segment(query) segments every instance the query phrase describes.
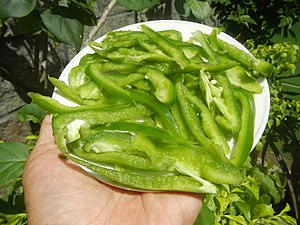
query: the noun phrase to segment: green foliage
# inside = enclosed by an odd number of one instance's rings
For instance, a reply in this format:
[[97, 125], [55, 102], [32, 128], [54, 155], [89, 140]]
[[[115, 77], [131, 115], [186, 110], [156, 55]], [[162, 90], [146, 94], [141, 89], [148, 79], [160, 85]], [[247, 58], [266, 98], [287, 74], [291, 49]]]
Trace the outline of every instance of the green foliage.
[[27, 122], [31, 121], [34, 123], [36, 123], [41, 124], [44, 117], [46, 113], [44, 110], [37, 105], [33, 103], [31, 103], [24, 106], [20, 109], [18, 111], [16, 115], [17, 119], [22, 122]]
[[119, 4], [124, 7], [130, 10], [138, 11], [154, 7], [155, 6], [160, 4], [160, 0], [117, 0], [118, 4]]
[[0, 213], [0, 224], [5, 225], [23, 225], [27, 224], [27, 219], [26, 221], [27, 214], [25, 213], [9, 214], [4, 214]]
[[297, 136], [300, 126], [300, 118], [299, 114], [300, 110], [300, 78], [299, 74], [300, 68], [300, 47], [291, 43], [278, 43], [270, 45], [260, 45], [255, 48], [253, 42], [248, 41], [246, 44], [254, 56], [264, 59], [273, 64], [275, 68], [272, 74], [268, 77], [268, 81], [271, 95], [271, 104], [270, 113], [267, 130], [265, 132], [266, 134], [271, 133], [273, 141], [284, 140], [288, 137], [290, 138], [286, 141], [292, 140], [296, 141]]
[[4, 143], [0, 143], [0, 224], [17, 225], [27, 224], [26, 217], [23, 194], [23, 190], [21, 182], [21, 176], [23, 172], [23, 169], [29, 154], [29, 150], [26, 145], [18, 142], [8, 142]]
[[25, 145], [18, 142], [9, 142], [5, 143], [0, 143], [0, 186], [6, 185], [7, 184], [18, 178], [22, 174], [25, 163], [29, 154], [28, 148]]
[[27, 216], [24, 203], [24, 195], [20, 177], [17, 179], [5, 185], [1, 186], [0, 187], [0, 224], [3, 225], [16, 225], [27, 224], [26, 216], [27, 218]]
[[[269, 84], [271, 105], [267, 128], [265, 130], [263, 137], [253, 153], [254, 157], [260, 150], [263, 158], [265, 157], [267, 150], [272, 150], [279, 161], [282, 171], [289, 180], [292, 173], [296, 176], [292, 178], [295, 180], [294, 186], [291, 180], [288, 184], [288, 189], [291, 196], [290, 202], [294, 212], [298, 212], [299, 202], [299, 193], [298, 188], [300, 177], [296, 174], [299, 174], [300, 168], [296, 162], [299, 162], [300, 137], [299, 133], [300, 127], [300, 78], [299, 74], [300, 70], [300, 49], [298, 45], [286, 42], [267, 45], [262, 44], [255, 47], [253, 42], [248, 41], [246, 45], [250, 50], [254, 56], [264, 59], [273, 64], [275, 68], [272, 74], [267, 78]], [[283, 153], [294, 162], [290, 170], [290, 172], [284, 161], [280, 159]]]
[[52, 34], [54, 38], [58, 41], [65, 43], [67, 43], [74, 47], [77, 51], [80, 49], [82, 41], [83, 35], [83, 26], [80, 22], [80, 21], [75, 18], [70, 14], [68, 13], [70, 12], [68, 8], [61, 6], [57, 6], [59, 7], [50, 8], [44, 11], [41, 15], [42, 20], [50, 35]]
[[[205, 210], [201, 212], [198, 218], [199, 224], [205, 225], [218, 224], [257, 224], [280, 224], [295, 225], [296, 221], [294, 218], [288, 215], [290, 208], [288, 204], [284, 204], [278, 211], [275, 208], [276, 204], [280, 203], [284, 198], [284, 188], [286, 184], [286, 179], [277, 171], [272, 168], [268, 168], [268, 169], [250, 166], [247, 169], [244, 180], [240, 186], [223, 186], [223, 187], [219, 194], [206, 196], [204, 207]], [[208, 215], [210, 219], [200, 221], [203, 215], [202, 214]], [[214, 215], [209, 215], [208, 208]]]
[[[0, 224], [7, 225], [20, 225], [27, 224], [27, 216], [24, 201], [24, 196], [22, 184], [22, 178], [21, 178], [25, 164], [30, 152], [35, 145], [37, 139], [37, 135], [31, 135], [26, 138], [28, 142], [26, 145], [19, 142], [4, 142], [0, 143]], [[41, 124], [42, 121], [45, 115], [45, 111], [40, 108], [35, 104], [29, 104], [22, 107], [17, 113], [17, 117], [20, 121], [25, 122], [30, 122]]]
[[191, 0], [176, 0], [175, 3], [175, 7], [180, 16], [185, 20], [193, 21], [197, 21], [201, 22], [208, 18], [212, 15], [213, 11], [210, 5], [211, 1]]
[[17, 23], [20, 31], [27, 35], [32, 36], [40, 34], [42, 32], [46, 32], [52, 41], [65, 43], [73, 47], [79, 52], [82, 43], [83, 33], [83, 29], [85, 25], [92, 26], [96, 24], [96, 18], [93, 12], [93, 2], [96, 0], [75, 0], [65, 1], [40, 0], [20, 1], [21, 0], [11, 1], [2, 0], [0, 3], [0, 18], [5, 19], [16, 18]]
[[34, 8], [36, 4], [36, 0], [25, 0], [27, 1], [21, 0], [1, 0], [0, 3], [0, 17], [1, 19], [6, 18], [17, 18], [25, 16], [29, 14]]
[[211, 6], [214, 10], [214, 13], [220, 21], [221, 26], [225, 27], [225, 31], [233, 36], [238, 37], [241, 42], [245, 42], [247, 39], [251, 39], [255, 40], [256, 44], [270, 43], [272, 38], [276, 35], [282, 35], [286, 37], [291, 34], [295, 38], [295, 33], [291, 31], [291, 26], [299, 22], [300, 8], [299, 1], [295, 0], [268, 0], [263, 2], [259, 1], [237, 0], [213, 0]]

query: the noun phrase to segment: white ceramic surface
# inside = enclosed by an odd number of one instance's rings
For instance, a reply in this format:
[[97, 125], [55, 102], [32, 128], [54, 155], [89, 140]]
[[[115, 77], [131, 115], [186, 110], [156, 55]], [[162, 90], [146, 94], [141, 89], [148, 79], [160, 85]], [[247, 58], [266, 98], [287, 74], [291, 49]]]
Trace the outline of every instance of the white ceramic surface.
[[[139, 30], [139, 25], [144, 24], [157, 31], [171, 29], [173, 29], [181, 32], [184, 40], [188, 40], [192, 36], [191, 33], [199, 30], [207, 34], [211, 32], [212, 28], [208, 26], [197, 23], [190, 22], [186, 21], [168, 20], [160, 20], [156, 21], [150, 21], [142, 23], [134, 24], [120, 28], [119, 30]], [[270, 104], [270, 97], [268, 84], [266, 79], [261, 79], [260, 83], [263, 87], [263, 92], [254, 96], [256, 110], [255, 115], [255, 124], [254, 137], [253, 148], [257, 144], [263, 133], [267, 123], [269, 114]], [[71, 69], [78, 64], [81, 58], [88, 53], [92, 53], [93, 52], [89, 47], [85, 47], [72, 59], [63, 71], [60, 76], [60, 80], [67, 82], [67, 77]], [[244, 51], [249, 52], [244, 46], [234, 39], [228, 35], [224, 33], [220, 33], [218, 37], [227, 42], [233, 44]], [[56, 99], [60, 102], [67, 105], [74, 105], [73, 103], [67, 100], [58, 94], [55, 89], [52, 97]], [[104, 37], [103, 35], [95, 41], [100, 42]]]

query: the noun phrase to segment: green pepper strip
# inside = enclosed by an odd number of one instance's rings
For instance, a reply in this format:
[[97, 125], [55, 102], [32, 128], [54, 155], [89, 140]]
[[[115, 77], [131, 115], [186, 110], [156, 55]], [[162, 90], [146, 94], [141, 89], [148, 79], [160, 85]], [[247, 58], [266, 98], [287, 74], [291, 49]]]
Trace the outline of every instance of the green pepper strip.
[[143, 134], [142, 133], [138, 133], [134, 135], [133, 135], [131, 140], [131, 144], [132, 148], [137, 150], [137, 151], [146, 153], [150, 158], [153, 166], [154, 166], [161, 169], [162, 170], [167, 170], [171, 169], [174, 170], [174, 160], [163, 157], [162, 157], [153, 141], [151, 140]]
[[198, 30], [193, 33], [193, 36], [197, 42], [198, 41], [201, 45], [202, 49], [205, 51], [208, 56], [210, 60], [215, 61], [217, 60], [217, 55], [215, 51], [212, 48], [207, 37], [202, 32]]
[[97, 86], [102, 87], [117, 97], [118, 97], [127, 103], [131, 104], [135, 104], [135, 102], [139, 102], [148, 106], [153, 110], [160, 116], [164, 123], [164, 124], [169, 131], [173, 133], [179, 133], [178, 128], [170, 111], [169, 108], [164, 105], [158, 101], [153, 97], [145, 93], [133, 90], [127, 90], [122, 88], [117, 85], [111, 80], [101, 73], [101, 67], [97, 64], [91, 64], [86, 68], [86, 73], [95, 83]]
[[97, 86], [101, 88], [102, 86], [106, 90], [111, 94], [118, 97], [124, 101], [129, 104], [134, 104], [133, 100], [131, 97], [129, 92], [116, 84], [108, 77], [104, 75], [101, 69], [102, 69], [102, 65], [97, 63], [92, 63], [87, 66], [86, 70], [86, 74]]
[[157, 101], [157, 99], [152, 96], [142, 92], [134, 90], [130, 90], [130, 94], [133, 99], [137, 102], [139, 102], [147, 106], [158, 114], [162, 120], [164, 125], [168, 131], [172, 134], [179, 134], [179, 130], [177, 125], [168, 107], [161, 103], [162, 102]]
[[[113, 122], [115, 123], [111, 123], [100, 129], [108, 130], [112, 129], [113, 130], [124, 131], [133, 132], [134, 134], [139, 133], [141, 133], [146, 136], [153, 137], [160, 139], [167, 142], [167, 143], [175, 145], [182, 144], [188, 144], [192, 145], [194, 143], [177, 135], [172, 134], [172, 135], [168, 132], [160, 128], [150, 126], [139, 123], [127, 122]], [[96, 128], [98, 127], [94, 128], [92, 129], [98, 129]]]
[[147, 40], [144, 40], [138, 39], [139, 44], [142, 48], [148, 52], [157, 54], [158, 55], [170, 58], [170, 57], [166, 55], [163, 51], [158, 48], [158, 46]]
[[175, 88], [173, 84], [163, 73], [158, 70], [150, 68], [144, 68], [140, 69], [140, 72], [144, 72], [149, 80], [152, 84], [154, 86], [155, 90], [154, 94], [159, 101], [165, 104], [170, 105], [174, 103], [176, 99], [176, 92]]
[[243, 177], [240, 169], [233, 165], [228, 159], [224, 161], [223, 157], [219, 157], [213, 150], [212, 152], [210, 148], [198, 146], [191, 147], [177, 146], [168, 146], [160, 148], [161, 154], [166, 158], [170, 158], [176, 160], [174, 167], [179, 169], [179, 172], [181, 172], [191, 176], [196, 179], [201, 178], [213, 183], [220, 184], [238, 184], [242, 181]]
[[91, 128], [94, 130], [107, 130], [122, 131], [126, 131], [131, 132], [134, 134], [138, 133], [142, 133], [143, 135], [157, 138], [167, 142], [168, 143], [173, 144], [177, 144], [177, 142], [175, 138], [167, 132], [164, 130], [160, 128], [153, 127], [139, 123], [127, 122], [113, 122], [115, 123], [110, 123], [104, 126], [98, 126]]
[[186, 57], [190, 59], [190, 58], [197, 57], [197, 56], [200, 57], [207, 58], [207, 54], [206, 53], [201, 46], [195, 44], [182, 41], [169, 40], [171, 44], [172, 44], [183, 51]]
[[63, 113], [53, 116], [52, 122], [53, 132], [55, 136], [56, 142], [59, 147], [62, 151], [67, 151], [65, 139], [65, 135], [67, 134], [67, 130], [66, 126], [72, 122], [76, 120], [80, 120], [85, 121], [88, 125], [92, 126], [114, 122], [125, 120], [143, 120], [148, 113], [148, 111], [141, 106], [132, 106], [125, 105], [121, 106], [117, 106], [106, 108], [92, 109], [81, 111], [76, 111], [67, 113]]
[[170, 110], [177, 125], [179, 130], [179, 132], [182, 137], [187, 139], [188, 138], [188, 134], [187, 130], [186, 125], [183, 118], [182, 118], [179, 106], [177, 102], [175, 102], [170, 108]]
[[138, 40], [141, 39], [147, 39], [147, 36], [141, 32], [139, 31], [128, 31], [127, 33], [123, 32], [124, 33], [117, 34], [120, 32], [112, 32], [107, 34], [105, 39], [100, 43], [94, 42], [90, 42], [95, 46], [102, 48], [104, 50], [109, 51], [113, 50], [117, 48], [124, 47], [128, 47], [128, 48], [136, 46], [138, 44]]
[[103, 50], [98, 49], [91, 44], [90, 43], [90, 47], [100, 56], [106, 59], [116, 62], [129, 62], [132, 64], [138, 64], [144, 62], [142, 61], [149, 62], [169, 62], [173, 60], [168, 56], [164, 54], [151, 53], [134, 49], [128, 48], [120, 48], [112, 52], [107, 52]]
[[52, 114], [57, 114], [70, 112], [75, 111], [82, 111], [92, 109], [96, 109], [110, 107], [112, 106], [104, 105], [91, 105], [75, 106], [73, 107], [64, 105], [60, 103], [56, 100], [50, 97], [41, 95], [42, 94], [29, 92], [28, 95], [33, 101], [34, 102], [46, 111]]
[[144, 33], [154, 42], [161, 48], [163, 52], [169, 56], [174, 59], [174, 60], [182, 69], [189, 65], [191, 63], [190, 62], [184, 54], [182, 50], [177, 48], [172, 45], [168, 39], [157, 32], [156, 32], [147, 26], [145, 25], [141, 25], [141, 28]]
[[135, 155], [131, 153], [121, 151], [117, 151], [100, 153], [94, 153], [90, 152], [88, 153], [80, 151], [75, 151], [74, 154], [83, 159], [102, 165], [106, 165], [112, 167], [117, 164], [126, 168], [129, 168], [133, 170], [157, 171], [161, 171], [161, 168], [158, 167], [152, 164], [150, 158], [140, 157], [142, 156]]
[[218, 38], [218, 45], [221, 49], [226, 51], [226, 53], [228, 56], [244, 65], [246, 69], [252, 69], [260, 73], [265, 76], [269, 75], [273, 70], [274, 66], [266, 61], [260, 60], [251, 55], [243, 50], [240, 49], [235, 46], [224, 41]]
[[203, 130], [206, 136], [211, 139], [214, 144], [220, 145], [223, 151], [226, 155], [230, 153], [230, 149], [228, 145], [227, 141], [222, 131], [221, 131], [214, 118], [210, 111], [204, 103], [198, 98], [197, 97], [190, 94], [185, 91], [187, 99], [189, 100], [191, 104], [193, 104], [196, 110], [200, 113]]
[[213, 29], [212, 30], [208, 38], [209, 39], [211, 48], [216, 52], [219, 52], [220, 51], [217, 40], [218, 39], [217, 36], [219, 32], [220, 34], [220, 30], [219, 30], [215, 28]]
[[129, 171], [120, 167], [119, 171], [112, 168], [106, 168], [99, 165], [95, 163], [89, 162], [76, 156], [70, 155], [69, 157], [71, 160], [76, 162], [95, 172], [95, 177], [99, 176], [99, 179], [105, 182], [105, 180], [111, 185], [113, 185], [131, 188], [136, 188], [144, 190], [165, 191], [179, 191], [195, 193], [207, 193], [211, 190], [210, 193], [215, 193], [217, 189], [211, 189], [207, 190], [207, 187], [202, 184], [194, 179], [188, 176], [175, 174], [171, 172], [158, 172], [136, 171]]
[[185, 93], [184, 95], [183, 80], [183, 75], [179, 77], [178, 77], [175, 82], [175, 86], [177, 93], [178, 104], [181, 110], [183, 118], [186, 123], [188, 128], [191, 132], [196, 140], [202, 145], [206, 147], [210, 146], [212, 142], [211, 141], [211, 140], [206, 137], [203, 131], [200, 120], [193, 108], [186, 98]]
[[185, 69], [181, 70], [185, 73], [202, 70], [204, 71], [211, 72], [219, 72], [227, 70], [239, 65], [239, 63], [235, 61], [229, 60], [231, 61], [216, 63], [207, 63], [203, 62], [203, 63], [192, 64], [188, 66]]
[[[111, 132], [111, 130], [97, 131], [90, 132], [83, 128], [80, 132], [81, 135], [79, 139], [67, 145], [70, 151], [81, 158], [93, 162], [112, 167], [117, 164], [118, 165], [135, 170], [162, 171], [175, 171], [172, 168], [173, 163], [165, 163], [159, 166], [154, 164], [146, 153], [142, 151], [137, 151], [134, 147], [132, 143], [132, 139], [138, 135], [133, 135], [129, 133], [119, 132]], [[88, 135], [85, 133], [89, 133]]]
[[241, 108], [242, 114], [241, 112], [242, 122], [241, 129], [239, 133], [238, 137], [231, 154], [230, 157], [230, 161], [239, 168], [245, 162], [251, 151], [253, 144], [254, 136], [253, 138], [254, 130], [255, 115], [254, 106], [255, 108], [253, 97], [251, 94], [241, 89], [236, 89], [235, 88], [234, 93], [237, 99], [241, 104]]
[[246, 70], [242, 67], [238, 66], [235, 67], [230, 69], [226, 71], [225, 72], [231, 84], [235, 86], [236, 87], [238, 87], [250, 92], [255, 93], [253, 94], [258, 94], [262, 93], [263, 89], [263, 88], [256, 79], [254, 79], [248, 76], [249, 71], [244, 71]]
[[144, 74], [138, 73], [133, 73], [121, 78], [116, 81], [116, 83], [118, 86], [125, 87], [123, 86], [129, 85], [137, 81], [143, 80], [144, 78]]
[[239, 133], [241, 126], [241, 117], [235, 97], [232, 85], [230, 83], [227, 76], [222, 73], [223, 74], [217, 74], [215, 77], [219, 86], [223, 87], [222, 95], [219, 97], [213, 97], [213, 101], [222, 114], [223, 115], [216, 115], [215, 119], [220, 126], [234, 135], [236, 135]]
[[82, 99], [73, 89], [64, 82], [55, 78], [51, 77], [48, 77], [48, 78], [53, 85], [60, 91], [63, 96], [77, 104], [82, 105], [87, 105], [96, 104], [97, 102], [98, 101]]

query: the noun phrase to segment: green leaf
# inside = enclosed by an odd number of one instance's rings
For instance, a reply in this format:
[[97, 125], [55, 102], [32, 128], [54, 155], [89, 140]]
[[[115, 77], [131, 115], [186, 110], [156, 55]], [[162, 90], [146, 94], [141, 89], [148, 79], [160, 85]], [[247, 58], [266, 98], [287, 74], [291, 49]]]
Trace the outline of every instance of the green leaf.
[[286, 92], [294, 94], [300, 94], [300, 76], [296, 77], [293, 77], [282, 79], [280, 81], [282, 87], [282, 91], [285, 92]]
[[25, 16], [29, 14], [34, 8], [36, 4], [36, 0], [1, 0], [0, 3], [0, 18], [17, 18]]
[[254, 167], [252, 170], [252, 176], [256, 178], [261, 184], [260, 188], [261, 192], [261, 194], [269, 194], [275, 199], [273, 200], [277, 200], [278, 196], [278, 192], [274, 182], [269, 176], [261, 172], [260, 172], [258, 168]]
[[41, 15], [42, 20], [45, 26], [50, 33], [53, 34], [55, 38], [59, 41], [75, 47], [76, 50], [79, 51], [82, 43], [83, 35], [83, 26], [80, 21], [76, 17], [76, 15], [74, 15], [74, 11], [67, 7], [61, 6], [55, 6], [52, 8], [46, 9]]
[[82, 6], [89, 9], [92, 9], [93, 6], [97, 0], [71, 0], [71, 3], [74, 3]]
[[248, 15], [242, 15], [239, 17], [241, 21], [256, 25], [257, 25], [256, 21], [253, 19]]
[[119, 4], [127, 9], [136, 11], [140, 11], [144, 9], [151, 8], [156, 5], [160, 4], [160, 0], [117, 0], [118, 4]]
[[7, 184], [18, 178], [22, 175], [24, 166], [27, 159], [29, 155], [29, 151], [26, 145], [23, 144], [18, 142], [3, 142], [5, 143], [0, 143], [0, 186], [6, 185]]
[[[25, 34], [29, 36], [32, 36], [38, 34], [42, 29], [42, 22], [38, 13], [34, 11], [28, 15], [19, 19], [17, 24], [20, 31], [20, 32]], [[30, 24], [30, 26], [27, 25]]]
[[244, 217], [239, 215], [239, 216], [228, 215], [224, 215], [224, 217], [228, 218], [230, 220], [230, 224], [234, 223], [232, 222], [238, 222], [233, 224], [246, 225], [248, 224], [245, 219]]
[[23, 225], [27, 224], [27, 223], [26, 219], [27, 215], [26, 213], [8, 214], [6, 214], [0, 213], [0, 222], [1, 224], [10, 225]]
[[8, 201], [8, 197], [13, 193], [15, 185], [15, 181], [11, 181], [13, 182], [10, 182], [4, 185], [0, 186], [0, 199], [1, 199], [7, 202]]
[[182, 17], [186, 18], [190, 16], [190, 10], [189, 5], [184, 1], [186, 0], [177, 0], [175, 1], [174, 2], [174, 6], [177, 13]]
[[71, 1], [69, 5], [70, 10], [74, 11], [73, 12], [73, 16], [74, 14], [78, 20], [79, 21], [83, 24], [88, 26], [92, 26], [96, 25], [97, 21], [95, 14], [89, 9], [86, 5], [79, 2], [80, 3], [76, 3], [72, 1]]
[[264, 218], [268, 217], [273, 216], [275, 212], [274, 209], [273, 210], [271, 203], [270, 205], [262, 204], [258, 204], [252, 211], [252, 217], [253, 219], [260, 218]]
[[242, 213], [247, 220], [248, 221], [250, 221], [251, 217], [250, 207], [246, 202], [242, 201], [237, 201], [234, 203], [235, 205]]
[[212, 14], [212, 10], [210, 6], [209, 2], [205, 1], [193, 0], [187, 0], [187, 5], [188, 3], [190, 10], [191, 8], [192, 13], [198, 20], [202, 21], [206, 19]]
[[16, 115], [17, 119], [22, 122], [27, 122], [32, 121], [32, 122], [41, 124], [46, 113], [43, 109], [36, 104], [32, 103], [31, 103], [24, 106], [20, 109], [18, 111]]
[[216, 200], [218, 201], [219, 209], [220, 212], [224, 212], [230, 203], [232, 200], [233, 202], [233, 199], [225, 197], [221, 196], [216, 196]]
[[205, 203], [204, 203], [200, 212], [198, 215], [198, 216], [194, 224], [195, 225], [213, 225], [214, 223], [214, 219], [215, 217], [213, 212], [209, 209]]

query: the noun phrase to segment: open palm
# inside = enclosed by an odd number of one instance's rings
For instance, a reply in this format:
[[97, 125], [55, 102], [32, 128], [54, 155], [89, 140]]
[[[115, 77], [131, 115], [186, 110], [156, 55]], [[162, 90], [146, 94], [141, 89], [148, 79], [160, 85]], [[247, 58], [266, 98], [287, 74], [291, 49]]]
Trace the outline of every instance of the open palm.
[[46, 116], [42, 125], [38, 142], [35, 148], [32, 152], [26, 164], [23, 176], [23, 183], [25, 195], [25, 201], [28, 214], [28, 221], [29, 225], [54, 225], [58, 224], [71, 225], [99, 225], [103, 224], [112, 225], [136, 225], [151, 224], [160, 225], [193, 224], [201, 208], [202, 204], [203, 196], [185, 193], [153, 192], [144, 193], [127, 191], [115, 188], [100, 182], [91, 177], [69, 161], [58, 157], [59, 152], [53, 138], [52, 133], [50, 117]]

